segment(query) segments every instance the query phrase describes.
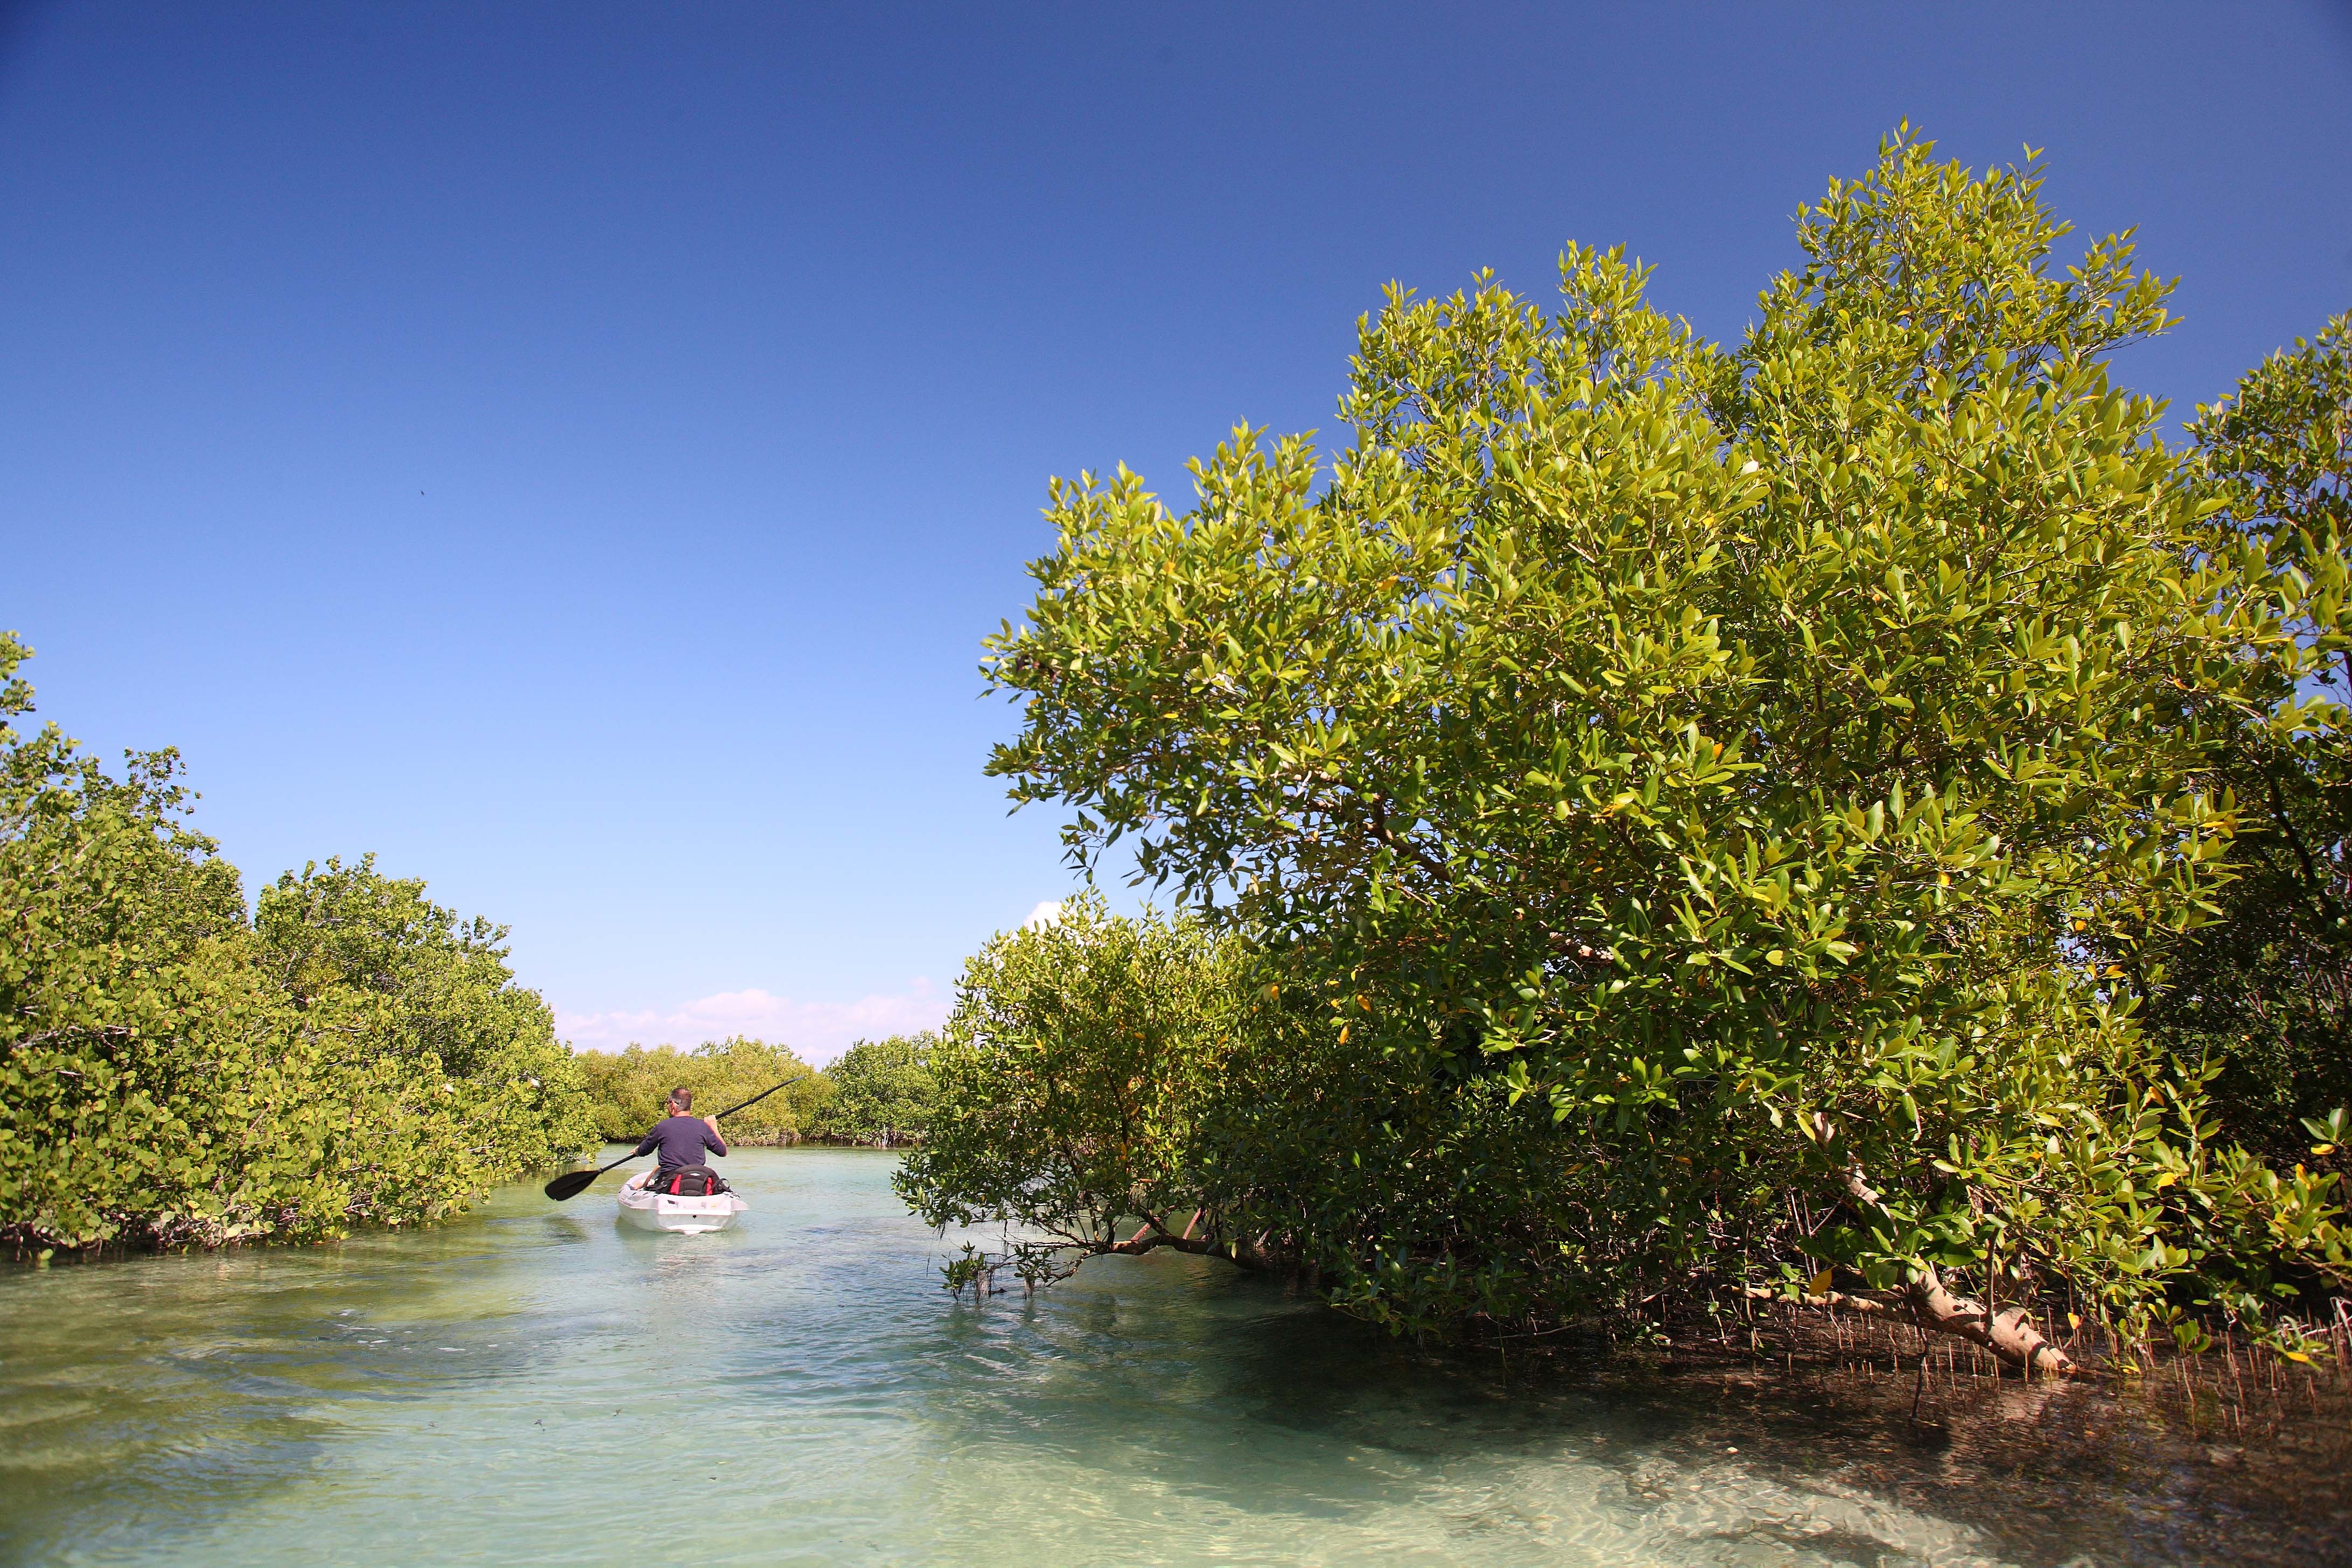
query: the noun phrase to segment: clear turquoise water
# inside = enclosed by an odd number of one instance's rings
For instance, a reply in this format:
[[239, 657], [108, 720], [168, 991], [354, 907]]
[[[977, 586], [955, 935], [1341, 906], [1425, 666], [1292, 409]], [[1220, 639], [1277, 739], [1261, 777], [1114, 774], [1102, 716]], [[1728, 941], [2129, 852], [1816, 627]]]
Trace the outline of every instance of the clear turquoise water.
[[[2252, 1508], [2233, 1523], [2227, 1487], [2181, 1497], [2177, 1455], [2102, 1439], [2095, 1471], [2014, 1439], [2014, 1412], [1990, 1406], [1990, 1435], [1918, 1445], [1876, 1408], [1709, 1378], [1602, 1375], [1424, 1352], [1379, 1338], [1268, 1281], [1177, 1256], [1104, 1262], [1041, 1297], [950, 1300], [937, 1287], [947, 1241], [910, 1221], [888, 1191], [891, 1156], [856, 1151], [740, 1151], [730, 1172], [754, 1208], [728, 1234], [657, 1238], [615, 1226], [611, 1178], [565, 1206], [514, 1187], [453, 1226], [320, 1247], [0, 1272], [0, 1559], [37, 1563], [895, 1563], [1867, 1564], [2176, 1561], [2238, 1538], [2263, 1555]], [[2078, 1469], [2053, 1504], [2050, 1476], [2063, 1462]]]

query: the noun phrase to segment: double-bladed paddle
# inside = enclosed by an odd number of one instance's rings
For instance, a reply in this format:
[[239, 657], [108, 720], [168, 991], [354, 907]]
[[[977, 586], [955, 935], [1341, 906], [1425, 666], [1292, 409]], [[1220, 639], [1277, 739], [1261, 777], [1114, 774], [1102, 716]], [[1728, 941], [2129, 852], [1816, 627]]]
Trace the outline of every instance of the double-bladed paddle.
[[[555, 1202], [566, 1201], [583, 1192], [599, 1176], [638, 1156], [634, 1149], [632, 1153], [600, 1168], [565, 1173], [551, 1180], [544, 1187], [545, 1195]], [[786, 1087], [807, 1079], [812, 1073], [803, 1073], [714, 1115], [713, 1120], [730, 1116], [747, 1109]]]

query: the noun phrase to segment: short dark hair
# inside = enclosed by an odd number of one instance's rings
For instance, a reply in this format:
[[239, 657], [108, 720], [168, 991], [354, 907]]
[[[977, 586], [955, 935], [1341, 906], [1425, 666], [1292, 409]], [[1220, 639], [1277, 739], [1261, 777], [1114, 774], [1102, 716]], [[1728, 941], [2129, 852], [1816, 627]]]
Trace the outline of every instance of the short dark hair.
[[691, 1091], [680, 1086], [672, 1089], [668, 1097], [670, 1103], [682, 1112], [690, 1110], [692, 1101]]

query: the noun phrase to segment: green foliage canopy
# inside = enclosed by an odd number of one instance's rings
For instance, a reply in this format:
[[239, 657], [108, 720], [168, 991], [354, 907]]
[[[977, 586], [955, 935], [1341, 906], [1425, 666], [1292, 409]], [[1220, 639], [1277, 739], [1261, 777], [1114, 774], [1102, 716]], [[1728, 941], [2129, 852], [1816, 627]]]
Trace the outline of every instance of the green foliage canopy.
[[[184, 819], [188, 798], [174, 752], [135, 753], [115, 779], [49, 725], [28, 736], [0, 721], [0, 1233], [22, 1248], [331, 1237], [358, 1224], [408, 1224], [451, 1214], [487, 1187], [587, 1142], [577, 1081], [537, 995], [512, 985], [491, 927], [466, 926], [424, 901], [422, 884], [388, 882], [368, 864], [289, 879], [266, 895], [262, 930], [247, 921], [237, 874]], [[29, 650], [0, 634], [0, 721], [29, 711], [32, 692], [17, 673]], [[337, 969], [331, 957], [365, 941], [373, 965]], [[410, 922], [366, 931], [364, 912], [390, 910]], [[443, 1062], [441, 1046], [468, 1041], [461, 1066]]]
[[441, 1075], [467, 1088], [461, 1100], [479, 1160], [499, 1176], [545, 1167], [595, 1142], [596, 1130], [577, 1064], [554, 1032], [552, 1013], [538, 993], [518, 986], [505, 961], [507, 930], [478, 916], [469, 921], [427, 900], [423, 880], [383, 878], [370, 855], [348, 868], [336, 859], [284, 874], [258, 898], [254, 922], [265, 969], [314, 1029], [340, 1033], [357, 1049], [389, 1051], [405, 1071]]
[[2150, 996], [2149, 1026], [2179, 1054], [2222, 1063], [2215, 1101], [2231, 1132], [2286, 1159], [2304, 1157], [2315, 1136], [2346, 1169], [2340, 1126], [2326, 1120], [2352, 1100], [2352, 758], [2347, 758], [2344, 704], [2352, 689], [2352, 636], [2345, 622], [2352, 551], [2352, 315], [2337, 315], [2317, 334], [2268, 358], [2190, 425], [2204, 478], [2225, 508], [2217, 517], [2301, 580], [2294, 661], [2280, 680], [2300, 682], [2308, 697], [2293, 726], [2252, 721], [2227, 734], [2218, 771], [2242, 811], [2234, 854], [2240, 875], [2219, 893], [2219, 918], [2185, 933], [2150, 932], [2115, 950]]
[[1118, 1219], [1141, 1215], [1167, 1237], [1181, 1234], [1181, 1210], [1205, 1201], [1196, 1117], [1216, 1091], [1216, 1067], [1234, 1038], [1234, 1002], [1245, 989], [1247, 955], [1236, 943], [1213, 940], [1195, 920], [1130, 921], [1108, 917], [1098, 896], [1085, 892], [1067, 900], [1056, 922], [999, 935], [967, 963], [955, 1008], [929, 1059], [939, 1098], [925, 1141], [907, 1157], [894, 1184], [925, 1221], [940, 1226], [1003, 1219], [1033, 1235], [1015, 1253], [1025, 1276], [1045, 1279], [1066, 1270], [1069, 1258], [1115, 1249]]
[[[2307, 717], [2307, 583], [2232, 529], [2155, 436], [2159, 407], [2108, 384], [2106, 356], [2165, 325], [2164, 289], [2113, 237], [2060, 272], [2035, 169], [1974, 175], [1899, 136], [1868, 174], [1800, 213], [1803, 267], [1773, 281], [1742, 344], [1720, 351], [1645, 303], [1646, 274], [1618, 253], [1570, 248], [1549, 314], [1492, 280], [1440, 300], [1395, 290], [1361, 338], [1342, 413], [1356, 438], [1328, 470], [1304, 437], [1266, 445], [1246, 428], [1194, 469], [1198, 505], [1175, 514], [1129, 472], [1052, 487], [1058, 533], [1026, 625], [991, 640], [991, 678], [1024, 700], [1025, 730], [991, 762], [1017, 799], [1063, 802], [1081, 863], [1131, 837], [1143, 871], [1264, 946], [1265, 1008], [1229, 1076], [1247, 1095], [1186, 1111], [1219, 1133], [1190, 1175], [1235, 1205], [1228, 1232], [1289, 1237], [1353, 1308], [1401, 1328], [1542, 1320], [1833, 1270], [1860, 1289], [1918, 1296], [1956, 1270], [2002, 1301], [2055, 1294], [2134, 1325], [2193, 1306], [2255, 1318], [2300, 1287], [2352, 1278], [2331, 1176], [2277, 1173], [2219, 1141], [2198, 1080], [2145, 1037], [2094, 951], [2109, 933], [2179, 930], [2205, 918], [2235, 823], [2210, 774], [2220, 736]], [[975, 1091], [941, 1057], [950, 1125]]]
[[931, 1062], [939, 1041], [929, 1031], [855, 1043], [824, 1072], [834, 1089], [814, 1128], [824, 1135], [862, 1142], [902, 1142], [921, 1137], [929, 1125], [939, 1099]]

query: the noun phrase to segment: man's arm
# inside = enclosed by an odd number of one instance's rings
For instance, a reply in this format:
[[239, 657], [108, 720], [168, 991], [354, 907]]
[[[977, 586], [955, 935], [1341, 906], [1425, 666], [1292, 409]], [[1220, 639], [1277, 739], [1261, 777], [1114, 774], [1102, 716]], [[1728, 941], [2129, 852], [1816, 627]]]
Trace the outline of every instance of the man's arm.
[[641, 1141], [633, 1152], [631, 1158], [640, 1157], [647, 1153], [655, 1152], [659, 1146], [659, 1140], [656, 1134], [649, 1131]]
[[719, 1131], [715, 1116], [703, 1118], [707, 1131], [704, 1142], [706, 1149], [720, 1156], [726, 1155], [729, 1152], [726, 1142]]

